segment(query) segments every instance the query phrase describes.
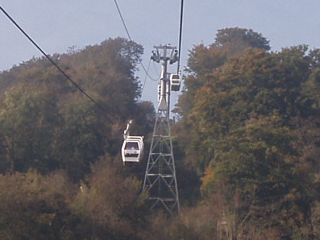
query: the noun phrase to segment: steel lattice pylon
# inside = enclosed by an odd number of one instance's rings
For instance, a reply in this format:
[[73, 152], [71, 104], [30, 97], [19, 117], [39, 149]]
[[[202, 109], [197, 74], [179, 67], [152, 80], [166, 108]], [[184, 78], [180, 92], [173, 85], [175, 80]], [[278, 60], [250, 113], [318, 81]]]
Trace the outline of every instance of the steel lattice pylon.
[[161, 57], [157, 55], [162, 62], [161, 92], [159, 105], [156, 119], [154, 127], [152, 140], [146, 170], [143, 188], [144, 190], [148, 191], [151, 205], [151, 209], [164, 209], [171, 214], [180, 210], [176, 174], [171, 135], [169, 115], [169, 101], [170, 91], [168, 86], [168, 82], [166, 70], [167, 61], [172, 59], [166, 57], [167, 49], [175, 49], [169, 46], [160, 47], [156, 48], [164, 50], [163, 54]]
[[148, 160], [143, 188], [149, 192], [149, 199], [151, 202], [151, 208], [163, 208], [172, 214], [174, 212], [179, 210], [179, 202], [175, 167], [169, 121], [166, 111], [158, 111], [158, 115], [155, 123], [151, 147]]

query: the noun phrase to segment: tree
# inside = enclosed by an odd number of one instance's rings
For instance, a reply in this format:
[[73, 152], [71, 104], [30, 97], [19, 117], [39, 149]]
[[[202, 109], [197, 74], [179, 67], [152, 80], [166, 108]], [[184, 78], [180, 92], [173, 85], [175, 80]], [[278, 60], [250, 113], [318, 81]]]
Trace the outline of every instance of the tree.
[[106, 153], [112, 151], [108, 141], [112, 141], [113, 136], [111, 134], [110, 126], [106, 123], [108, 119], [104, 112], [103, 112], [85, 98], [76, 94], [73, 98], [69, 98], [69, 103], [67, 103], [61, 107], [60, 112], [63, 120], [63, 124], [59, 130], [59, 132], [55, 141], [55, 147], [54, 149], [56, 158], [59, 163], [60, 168], [65, 169], [72, 180], [76, 182], [84, 178], [84, 176], [90, 172], [91, 164], [98, 160], [98, 158]]
[[137, 78], [135, 74], [143, 50], [142, 46], [132, 41], [121, 38], [107, 39], [99, 45], [89, 46], [83, 50], [71, 55], [63, 55], [60, 60], [61, 64], [66, 66], [71, 75], [84, 90], [95, 93], [97, 98], [106, 104], [106, 108], [114, 113], [124, 116], [128, 113], [133, 113], [136, 101], [139, 98], [141, 89]]
[[243, 48], [247, 48], [248, 47], [262, 49], [266, 50], [270, 50], [269, 41], [264, 37], [260, 34], [255, 32], [251, 29], [245, 29], [236, 27], [234, 28], [227, 28], [219, 30], [217, 34], [216, 35], [215, 41], [213, 45], [217, 47], [221, 47], [234, 45], [233, 49], [239, 48], [237, 50], [237, 51], [242, 50], [243, 52]]
[[264, 118], [252, 119], [248, 121], [245, 127], [241, 127], [230, 134], [224, 139], [217, 142], [215, 148], [215, 154], [209, 166], [213, 172], [213, 178], [208, 174], [204, 179], [205, 185], [201, 188], [210, 196], [208, 192], [216, 193], [219, 189], [221, 183], [225, 185], [224, 196], [231, 195], [227, 199], [227, 207], [236, 212], [237, 218], [237, 232], [243, 234], [250, 231], [248, 227], [253, 226], [260, 231], [265, 232], [271, 229], [276, 231], [281, 236], [291, 237], [299, 235], [298, 239], [308, 239], [312, 234], [309, 217], [311, 208], [311, 203], [312, 196], [306, 190], [311, 183], [310, 179], [300, 180], [299, 165], [299, 156], [297, 152], [293, 147], [293, 136], [289, 133], [289, 129], [281, 126], [281, 121], [278, 116]]
[[187, 118], [191, 110], [195, 105], [198, 91], [202, 89], [203, 86], [206, 86], [213, 81], [213, 73], [221, 68], [229, 62], [235, 61], [243, 54], [251, 48], [253, 52], [263, 52], [270, 49], [268, 42], [262, 35], [250, 30], [238, 28], [227, 28], [218, 31], [215, 42], [209, 46], [205, 46], [202, 44], [195, 46], [189, 53], [188, 65], [187, 70], [189, 74], [185, 79], [185, 88], [182, 94], [179, 98], [176, 111], [184, 118]]
[[2, 169], [2, 171], [17, 171], [26, 172], [29, 168], [33, 168], [43, 172], [47, 172], [57, 168], [57, 163], [53, 156], [53, 141], [55, 137], [56, 130], [59, 126], [60, 118], [57, 108], [57, 99], [55, 93], [45, 86], [41, 84], [37, 84], [25, 85], [23, 84], [14, 88], [7, 92], [5, 101], [0, 113], [1, 128], [2, 134], [2, 143], [5, 148], [5, 157], [1, 160], [10, 163], [10, 169]]
[[148, 198], [145, 193], [140, 194], [141, 182], [131, 176], [123, 177], [115, 165], [110, 165], [106, 159], [102, 159], [93, 166], [92, 172], [87, 180], [87, 184], [82, 184], [73, 204], [72, 207], [74, 213], [81, 218], [82, 234], [85, 238], [114, 239], [140, 239], [139, 235], [141, 234], [143, 223], [144, 225], [147, 211], [144, 201]]
[[94, 99], [95, 103], [88, 99], [72, 84], [45, 58], [34, 58], [0, 75], [2, 87], [1, 91], [6, 92], [0, 105], [1, 134], [0, 138], [1, 172], [12, 171], [26, 172], [30, 168], [36, 169], [43, 173], [59, 168], [66, 169], [70, 177], [75, 181], [82, 179], [90, 170], [90, 164], [106, 153], [113, 155], [117, 155], [122, 136], [122, 131], [119, 135], [118, 129], [121, 124], [125, 125], [125, 119], [137, 117], [141, 122], [137, 121], [138, 126], [148, 131], [150, 126], [145, 124], [143, 117], [144, 113], [150, 114], [150, 106], [143, 107], [137, 101], [140, 95], [140, 87], [138, 79], [135, 74], [143, 49], [140, 44], [120, 38], [106, 40], [97, 46], [89, 46], [82, 50], [68, 54], [56, 54], [51, 57], [76, 84]]
[[[239, 36], [249, 34], [236, 30], [222, 31], [214, 44], [207, 48], [201, 46], [191, 54], [189, 76], [186, 77], [186, 88], [180, 99], [179, 105], [182, 117], [180, 125], [184, 130], [179, 131], [181, 140], [187, 150], [185, 160], [194, 163], [196, 169], [205, 175], [202, 179], [202, 190], [204, 201], [209, 204], [212, 198], [217, 199], [216, 207], [221, 209], [219, 221], [223, 221], [222, 216], [229, 219], [229, 224], [239, 239], [279, 239], [284, 236], [290, 239], [313, 239], [310, 214], [313, 203], [317, 208], [318, 194], [311, 189], [318, 189], [318, 174], [311, 169], [317, 169], [316, 158], [319, 153], [317, 145], [317, 123], [319, 118], [317, 84], [319, 61], [318, 50], [309, 52], [306, 46], [298, 46], [284, 49], [280, 52], [268, 52], [267, 41], [260, 36], [260, 46], [255, 40], [244, 42], [245, 37], [232, 38], [233, 34]], [[209, 49], [226, 52], [225, 61], [218, 64], [210, 60]]]
[[198, 154], [203, 155], [203, 162], [207, 163], [213, 155], [212, 146], [213, 142], [225, 136], [234, 129], [244, 125], [246, 121], [252, 117], [261, 115], [266, 116], [270, 116], [276, 113], [288, 124], [292, 118], [299, 116], [304, 117], [312, 116], [316, 112], [313, 106], [314, 101], [307, 95], [303, 91], [305, 83], [307, 82], [311, 73], [309, 68], [310, 58], [305, 55], [306, 49], [302, 46], [286, 49], [279, 53], [267, 53], [260, 50], [252, 49], [238, 58], [231, 60], [222, 67], [213, 71], [208, 81], [202, 88], [198, 89], [194, 102], [194, 106], [187, 116], [193, 128], [194, 141], [195, 145], [203, 144]]
[[71, 201], [74, 190], [74, 186], [68, 181], [66, 176], [62, 172], [58, 172], [45, 176], [40, 175], [34, 171], [23, 174], [19, 173], [3, 175], [0, 175], [0, 199], [1, 203], [0, 208], [0, 233], [1, 239], [7, 240], [16, 239], [35, 239], [39, 240], [70, 239], [77, 239], [74, 234], [74, 225], [77, 220], [72, 215], [68, 205]]

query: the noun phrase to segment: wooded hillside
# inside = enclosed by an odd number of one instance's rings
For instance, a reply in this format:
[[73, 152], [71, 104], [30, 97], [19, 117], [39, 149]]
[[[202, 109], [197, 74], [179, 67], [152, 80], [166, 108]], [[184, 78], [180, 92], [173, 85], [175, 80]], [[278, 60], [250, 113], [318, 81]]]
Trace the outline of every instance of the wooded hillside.
[[119, 38], [107, 40], [98, 45], [65, 54], [57, 54], [50, 57], [97, 102], [92, 102], [71, 83], [45, 58], [33, 59], [0, 74], [0, 239], [198, 239], [237, 240], [320, 239], [319, 191], [320, 121], [320, 50], [301, 45], [273, 52], [267, 39], [254, 31], [240, 28], [227, 28], [218, 31], [214, 42], [210, 46], [197, 45], [189, 51], [188, 65], [185, 71], [184, 88], [174, 111], [179, 114], [180, 120], [172, 128], [181, 210], [179, 215], [169, 217], [162, 213], [149, 211], [146, 204], [147, 194], [141, 190], [146, 161], [136, 166], [123, 167], [120, 158], [122, 134], [128, 119], [134, 119], [136, 133], [144, 135], [146, 142], [146, 158], [155, 117], [155, 111], [152, 103], [139, 101], [141, 86], [135, 74], [144, 48], [134, 42]]
[[119, 38], [104, 41], [99, 45], [86, 47], [85, 49], [51, 57], [68, 76], [96, 102], [94, 103], [83, 94], [45, 58], [33, 59], [0, 74], [1, 99], [0, 108], [0, 170], [1, 174], [0, 207], [0, 239], [97, 239], [100, 235], [105, 239], [125, 239], [129, 236], [137, 236], [136, 228], [141, 222], [136, 220], [147, 212], [143, 208], [140, 192], [140, 183], [137, 178], [138, 174], [124, 173], [119, 153], [123, 139], [123, 131], [129, 118], [135, 119], [135, 128], [139, 133], [146, 136], [153, 130], [154, 110], [152, 103], [138, 101], [141, 93], [139, 81], [135, 75], [136, 68], [143, 50], [142, 46], [127, 40]]
[[[203, 174], [201, 188], [201, 203], [189, 213], [181, 219], [181, 225], [200, 239], [319, 239], [319, 233], [319, 165], [320, 141], [319, 94], [319, 49], [309, 50], [307, 46], [298, 46], [286, 48], [279, 52], [271, 52], [266, 39], [261, 35], [245, 29], [233, 28], [220, 30], [214, 43], [210, 46], [198, 45], [191, 50], [189, 55], [188, 74], [185, 80], [185, 90], [180, 98], [177, 111], [181, 111], [182, 118], [179, 135], [184, 144], [183, 149], [189, 149], [183, 161]], [[195, 219], [194, 214], [204, 221], [201, 228], [196, 224], [190, 227], [187, 220]]]

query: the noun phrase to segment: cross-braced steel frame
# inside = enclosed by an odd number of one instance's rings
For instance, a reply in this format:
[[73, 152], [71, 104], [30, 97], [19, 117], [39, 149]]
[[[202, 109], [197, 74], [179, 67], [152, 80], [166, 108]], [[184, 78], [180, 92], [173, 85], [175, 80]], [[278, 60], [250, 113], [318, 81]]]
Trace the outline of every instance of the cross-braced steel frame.
[[167, 70], [167, 61], [172, 59], [166, 56], [168, 49], [175, 49], [169, 46], [157, 47], [157, 49], [163, 49], [163, 56], [157, 55], [162, 62], [161, 92], [159, 105], [153, 132], [150, 151], [149, 153], [145, 176], [143, 187], [144, 190], [148, 191], [151, 209], [164, 209], [171, 214], [180, 210], [176, 174], [171, 135], [169, 115], [169, 107], [170, 85], [168, 82], [166, 68]]

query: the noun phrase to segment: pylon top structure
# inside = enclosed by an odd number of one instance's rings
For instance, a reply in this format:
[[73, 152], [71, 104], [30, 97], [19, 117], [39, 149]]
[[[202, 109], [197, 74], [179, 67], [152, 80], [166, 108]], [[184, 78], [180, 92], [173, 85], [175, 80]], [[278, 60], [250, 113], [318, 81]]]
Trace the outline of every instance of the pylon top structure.
[[[160, 92], [158, 110], [165, 111], [169, 114], [170, 100], [170, 82], [168, 78], [167, 67], [167, 63], [173, 64], [174, 63], [178, 61], [178, 53], [176, 49], [176, 47], [173, 47], [169, 45], [161, 46], [154, 46], [155, 50], [157, 51], [153, 51], [153, 55], [151, 57], [152, 60], [158, 63], [161, 62], [162, 64], [162, 68], [160, 80]], [[170, 55], [169, 51], [171, 51]]]
[[150, 208], [153, 209], [162, 209], [171, 214], [180, 210], [176, 175], [173, 151], [169, 117], [170, 95], [170, 82], [168, 77], [167, 68], [168, 61], [171, 64], [175, 63], [178, 59], [178, 53], [175, 47], [168, 45], [163, 46], [155, 46], [156, 51], [154, 51], [151, 59], [158, 63], [162, 63], [162, 70], [160, 80], [159, 102], [156, 120], [155, 122], [149, 155], [146, 170], [143, 189], [149, 192]]

